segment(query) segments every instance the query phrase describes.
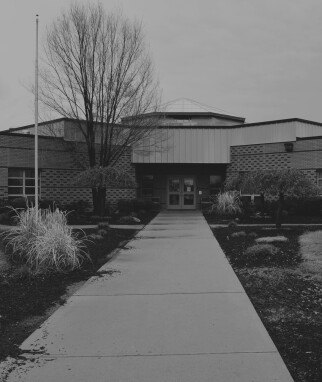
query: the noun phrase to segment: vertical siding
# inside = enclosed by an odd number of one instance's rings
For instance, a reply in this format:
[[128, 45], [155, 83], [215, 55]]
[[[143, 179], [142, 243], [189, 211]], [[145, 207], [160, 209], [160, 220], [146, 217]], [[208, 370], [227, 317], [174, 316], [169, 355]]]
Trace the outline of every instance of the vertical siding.
[[145, 148], [147, 151], [143, 154], [140, 144], [135, 145], [132, 158], [134, 163], [230, 163], [230, 147], [235, 146], [265, 144], [280, 142], [295, 141], [297, 137], [305, 137], [322, 135], [322, 127], [312, 124], [295, 121], [289, 122], [265, 124], [261, 125], [247, 126], [239, 128], [178, 128], [170, 127], [162, 129], [165, 137], [162, 141], [161, 153], [156, 151], [161, 149], [159, 146], [155, 147], [151, 144]]
[[322, 135], [321, 128], [320, 126], [302, 122], [297, 121], [296, 124], [296, 137], [300, 138], [312, 136], [320, 136]]

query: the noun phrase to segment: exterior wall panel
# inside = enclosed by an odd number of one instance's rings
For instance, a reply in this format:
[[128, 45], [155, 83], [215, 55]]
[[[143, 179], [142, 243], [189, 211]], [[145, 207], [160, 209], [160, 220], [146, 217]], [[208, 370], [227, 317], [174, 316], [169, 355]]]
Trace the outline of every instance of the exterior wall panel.
[[[87, 154], [85, 145], [79, 142], [76, 146], [57, 138], [39, 137], [39, 167], [41, 170], [41, 198], [55, 200], [65, 204], [74, 202], [80, 200], [88, 200], [91, 204], [92, 198], [91, 189], [76, 187], [71, 184], [70, 180], [74, 178], [87, 163]], [[29, 135], [4, 134], [0, 134], [0, 198], [7, 198], [8, 184], [8, 168], [12, 167], [25, 168], [34, 168], [34, 137]], [[115, 189], [107, 189], [107, 199], [114, 205], [119, 198], [136, 198], [136, 189]], [[117, 163], [116, 167], [123, 169], [135, 178], [135, 167], [131, 162], [131, 148], [128, 148], [124, 154]]]
[[322, 126], [296, 121], [287, 121], [289, 122], [267, 123], [235, 128], [231, 127], [227, 128], [210, 128], [206, 127], [202, 128], [178, 128], [170, 127], [165, 129], [167, 133], [167, 139], [163, 140], [162, 145], [162, 149], [165, 154], [155, 155], [156, 149], [152, 146], [146, 148], [145, 156], [140, 150], [140, 145], [134, 145], [132, 163], [230, 163], [230, 146], [244, 146], [275, 143], [281, 144], [284, 142], [295, 141], [297, 137], [322, 136]]
[[311, 138], [313, 139], [308, 139], [293, 141], [293, 152], [286, 152], [283, 142], [278, 143], [255, 145], [235, 146], [231, 148], [231, 162], [227, 169], [227, 176], [229, 177], [242, 171], [265, 170], [275, 170], [291, 168], [302, 170], [313, 182], [317, 182], [317, 170], [322, 170], [322, 137]]

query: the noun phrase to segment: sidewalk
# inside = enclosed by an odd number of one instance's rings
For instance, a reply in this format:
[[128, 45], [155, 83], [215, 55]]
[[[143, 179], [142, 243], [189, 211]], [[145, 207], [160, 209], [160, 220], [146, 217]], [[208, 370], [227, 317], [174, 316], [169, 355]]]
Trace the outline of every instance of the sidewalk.
[[202, 215], [199, 211], [183, 212], [162, 212], [148, 225], [116, 257], [112, 262], [106, 264], [102, 269], [114, 271], [113, 275], [107, 275], [91, 279], [21, 345], [25, 359], [19, 361], [9, 360], [2, 365], [4, 381], [52, 382], [56, 381], [89, 382], [234, 382], [270, 381], [290, 382], [292, 379], [275, 347]]

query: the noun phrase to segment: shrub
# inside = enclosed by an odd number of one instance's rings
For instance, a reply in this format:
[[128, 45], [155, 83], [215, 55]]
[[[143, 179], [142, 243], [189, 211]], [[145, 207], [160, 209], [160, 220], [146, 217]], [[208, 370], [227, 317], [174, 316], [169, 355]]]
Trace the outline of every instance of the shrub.
[[97, 232], [97, 234], [103, 237], [108, 235], [108, 231], [104, 229], [99, 229]]
[[17, 258], [27, 265], [32, 274], [43, 273], [53, 271], [64, 272], [79, 268], [87, 255], [83, 241], [77, 236], [67, 224], [66, 213], [59, 210], [53, 212], [49, 210], [39, 210], [37, 216], [35, 207], [30, 207], [21, 212], [16, 212], [18, 221], [17, 229], [7, 232], [3, 234], [6, 244], [5, 249], [10, 252], [13, 259]]
[[90, 207], [90, 205], [89, 201], [85, 200], [79, 200], [72, 203], [67, 204], [63, 206], [63, 210], [68, 211], [73, 211], [81, 214], [87, 212], [87, 211]]
[[240, 198], [240, 206], [244, 214], [249, 215], [250, 215], [256, 212], [257, 210], [255, 203], [253, 203], [252, 204], [251, 199], [249, 196], [241, 195]]
[[258, 236], [259, 235], [255, 232], [251, 232], [247, 235], [252, 238], [257, 238]]
[[62, 209], [60, 207], [60, 203], [53, 200], [45, 199], [39, 201], [39, 207], [40, 209], [44, 209], [54, 211], [58, 208], [58, 209]]
[[322, 204], [322, 198], [320, 197], [310, 197], [312, 198], [298, 199], [289, 199], [285, 200], [284, 205], [285, 210], [286, 210], [291, 214], [299, 216], [321, 216]]
[[0, 224], [9, 224], [10, 222], [10, 217], [8, 213], [0, 213]]
[[125, 199], [121, 199], [117, 201], [118, 211], [122, 214], [126, 214], [124, 215], [130, 214], [133, 210], [133, 202], [134, 201]]
[[248, 247], [242, 256], [244, 261], [249, 265], [262, 265], [269, 264], [273, 261], [274, 261], [276, 257], [279, 253], [280, 252], [279, 248], [278, 248], [271, 244], [255, 244], [254, 246]]
[[143, 209], [147, 211], [148, 212], [150, 212], [157, 208], [157, 209], [160, 207], [156, 207], [152, 200], [144, 200], [144, 202], [141, 207], [141, 208], [138, 209], [138, 211]]
[[221, 193], [216, 196], [215, 203], [214, 207], [216, 212], [220, 215], [229, 215], [227, 216], [235, 215], [242, 212], [241, 211], [240, 200], [238, 194], [234, 192], [223, 192], [225, 193]]
[[0, 209], [4, 207], [6, 207], [10, 204], [9, 203], [8, 199], [4, 198], [0, 198]]
[[111, 227], [110, 226], [108, 222], [100, 222], [98, 225], [98, 229], [102, 229], [107, 230]]
[[32, 206], [32, 202], [26, 198], [24, 197], [17, 197], [19, 198], [12, 199], [10, 202], [11, 207], [14, 209], [25, 209]]
[[238, 227], [238, 223], [235, 221], [230, 221], [227, 226], [228, 228], [232, 229], [236, 229]]

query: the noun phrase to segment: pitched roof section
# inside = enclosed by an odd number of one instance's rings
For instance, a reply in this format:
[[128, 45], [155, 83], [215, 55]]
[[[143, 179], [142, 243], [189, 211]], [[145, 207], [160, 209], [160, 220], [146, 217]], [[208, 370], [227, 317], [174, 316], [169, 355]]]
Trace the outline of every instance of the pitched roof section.
[[211, 116], [219, 118], [235, 120], [241, 123], [245, 122], [245, 118], [241, 117], [234, 116], [224, 110], [212, 107], [187, 98], [178, 98], [168, 102], [161, 105], [160, 109], [161, 113], [168, 115], [205, 116]]
[[203, 113], [227, 113], [223, 110], [215, 108], [198, 102], [187, 98], [178, 98], [173, 100], [172, 100], [161, 105], [161, 111], [166, 112], [181, 112], [188, 113], [192, 112]]

